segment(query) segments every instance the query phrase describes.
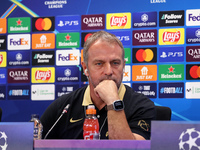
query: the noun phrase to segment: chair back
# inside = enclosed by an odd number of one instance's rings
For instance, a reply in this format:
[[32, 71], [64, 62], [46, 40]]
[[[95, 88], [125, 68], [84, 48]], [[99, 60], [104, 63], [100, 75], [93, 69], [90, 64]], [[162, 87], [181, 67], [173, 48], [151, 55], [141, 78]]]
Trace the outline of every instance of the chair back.
[[165, 106], [155, 106], [156, 108], [156, 114], [157, 112], [156, 116], [156, 120], [171, 120], [171, 116], [172, 112], [170, 108]]

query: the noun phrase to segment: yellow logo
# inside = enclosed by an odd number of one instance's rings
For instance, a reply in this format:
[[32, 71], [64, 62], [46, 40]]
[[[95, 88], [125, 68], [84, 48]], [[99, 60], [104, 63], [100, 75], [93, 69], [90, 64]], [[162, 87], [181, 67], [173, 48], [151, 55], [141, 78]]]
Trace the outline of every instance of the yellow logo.
[[70, 120], [70, 123], [74, 123], [82, 120], [83, 118], [78, 119], [74, 120], [73, 119], [72, 117]]
[[106, 23], [107, 29], [130, 29], [131, 27], [131, 13], [114, 13], [110, 14], [107, 14], [106, 17]]
[[147, 124], [144, 120], [140, 120], [138, 123], [138, 127], [139, 125], [143, 130], [148, 131], [149, 131], [149, 126], [150, 128], [149, 124]]
[[0, 67], [6, 67], [7, 65], [7, 53], [5, 52], [0, 52]]
[[50, 67], [48, 68], [32, 68], [32, 83], [54, 83], [55, 81], [55, 69], [54, 67]]
[[178, 28], [174, 29], [160, 29], [159, 32], [159, 45], [173, 45], [180, 44], [184, 44], [184, 28]]

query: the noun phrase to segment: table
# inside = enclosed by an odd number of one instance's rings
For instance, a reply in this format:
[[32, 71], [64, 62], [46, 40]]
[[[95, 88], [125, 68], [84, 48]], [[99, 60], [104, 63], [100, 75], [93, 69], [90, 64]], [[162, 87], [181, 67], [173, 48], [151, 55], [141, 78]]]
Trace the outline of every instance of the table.
[[89, 150], [111, 150], [115, 149], [120, 150], [150, 150], [151, 148], [151, 144], [150, 140], [35, 140], [34, 143], [34, 150], [75, 150], [84, 150], [82, 149]]

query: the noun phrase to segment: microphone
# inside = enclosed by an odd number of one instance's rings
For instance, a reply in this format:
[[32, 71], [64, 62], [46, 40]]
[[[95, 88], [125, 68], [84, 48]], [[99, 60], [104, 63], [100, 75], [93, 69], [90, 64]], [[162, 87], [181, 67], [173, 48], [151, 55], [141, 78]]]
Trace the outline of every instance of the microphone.
[[66, 112], [67, 114], [68, 109], [70, 105], [71, 104], [67, 104], [65, 108], [63, 110], [61, 114], [54, 124], [53, 125], [49, 130], [45, 136], [44, 139], [46, 139], [49, 134], [55, 126], [57, 123]]

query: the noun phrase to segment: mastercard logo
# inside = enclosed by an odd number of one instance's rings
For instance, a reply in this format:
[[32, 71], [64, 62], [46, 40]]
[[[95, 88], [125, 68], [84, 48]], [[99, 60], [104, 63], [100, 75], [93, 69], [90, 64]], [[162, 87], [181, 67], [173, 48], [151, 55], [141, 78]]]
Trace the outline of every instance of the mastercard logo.
[[88, 37], [92, 35], [92, 33], [89, 33], [85, 36], [84, 41], [85, 43], [86, 41], [88, 38]]
[[51, 28], [52, 24], [51, 20], [48, 18], [43, 18], [45, 19], [40, 18], [36, 20], [35, 25], [36, 29], [40, 31], [45, 30], [47, 31], [48, 30]]
[[153, 51], [150, 49], [144, 49], [146, 50], [142, 49], [139, 49], [136, 53], [136, 58], [139, 62], [143, 62], [144, 61], [149, 62], [153, 59], [154, 55]]
[[189, 73], [191, 77], [195, 79], [200, 78], [200, 66], [194, 65], [196, 66], [192, 66], [190, 69]]
[[42, 17], [38, 18], [32, 18], [32, 30], [35, 31], [54, 31], [55, 25], [55, 18], [53, 17], [47, 17], [41, 18]]

